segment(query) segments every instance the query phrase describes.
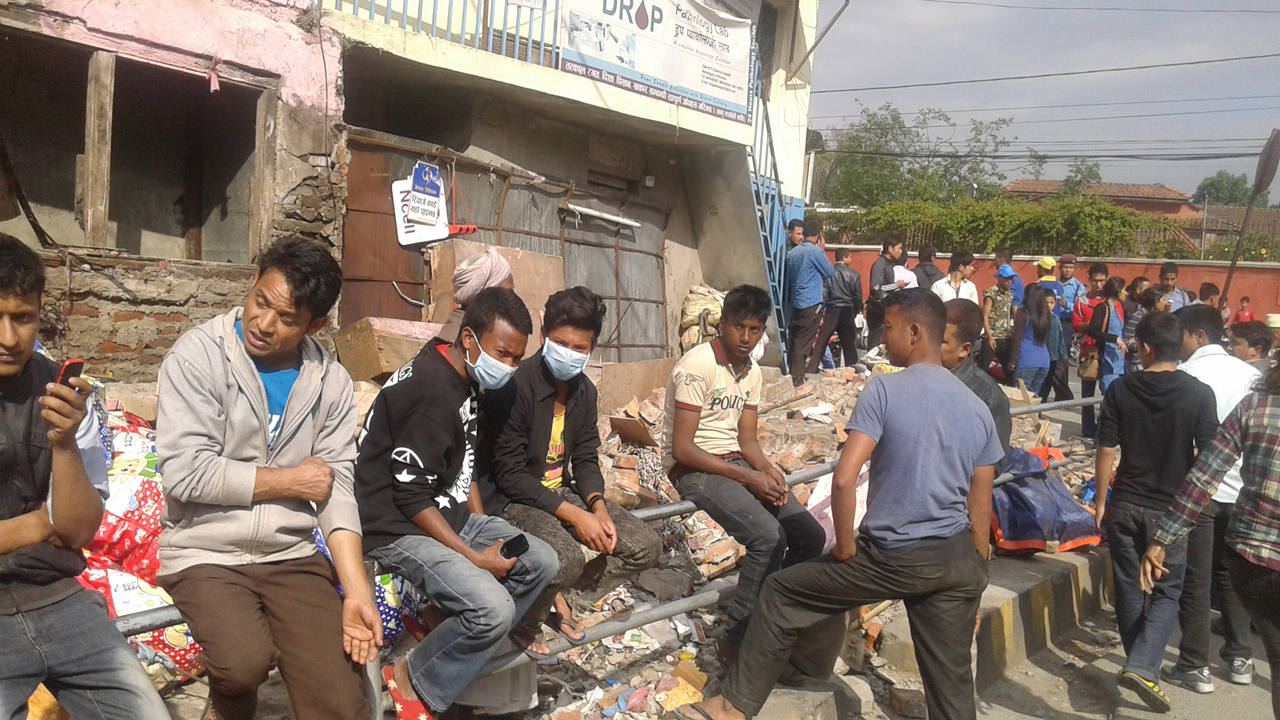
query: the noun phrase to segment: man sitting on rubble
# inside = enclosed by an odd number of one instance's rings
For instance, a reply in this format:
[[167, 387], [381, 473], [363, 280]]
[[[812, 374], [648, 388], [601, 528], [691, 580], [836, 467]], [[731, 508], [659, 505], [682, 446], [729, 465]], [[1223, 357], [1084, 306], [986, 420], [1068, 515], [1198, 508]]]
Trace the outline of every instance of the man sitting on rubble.
[[85, 408], [92, 387], [80, 377], [59, 385], [59, 364], [35, 352], [46, 272], [40, 256], [16, 238], [0, 232], [0, 718], [27, 717], [28, 699], [42, 682], [72, 717], [108, 720], [167, 720], [170, 716], [137, 659], [136, 652], [117, 631], [100, 596], [82, 587], [75, 579], [87, 566], [81, 549], [94, 538], [104, 510], [100, 494], [108, 488], [107, 467], [98, 439], [98, 424]]
[[[214, 712], [223, 720], [249, 720], [255, 716], [258, 687], [278, 664], [298, 720], [365, 717], [367, 710], [358, 663], [376, 660], [382, 627], [362, 565], [360, 523], [352, 488], [357, 412], [350, 375], [311, 336], [325, 327], [342, 285], [341, 268], [326, 248], [313, 241], [295, 237], [279, 240], [263, 256], [245, 304], [183, 334], [166, 357], [160, 369], [156, 445], [166, 498], [157, 583], [169, 593], [203, 651]], [[333, 562], [320, 553], [312, 530], [319, 527]]]
[[[478, 503], [478, 487], [473, 484], [476, 462], [478, 391], [497, 391], [510, 380], [523, 355], [533, 322], [522, 300], [510, 289], [486, 288], [470, 301], [456, 345], [436, 337], [387, 381], [370, 410], [364, 426], [356, 469], [356, 489], [366, 551], [410, 581], [428, 602], [447, 616], [415, 649], [382, 672], [401, 719], [427, 720], [447, 710], [483, 669], [518, 620], [522, 618], [559, 570], [556, 552], [545, 541], [523, 534], [502, 518], [472, 513], [470, 503]], [[528, 541], [522, 554], [517, 547]]]
[[[989, 408], [1001, 446], [1007, 454], [1009, 448], [1012, 425], [1008, 396], [990, 374], [982, 371], [973, 360], [972, 351], [980, 340], [983, 329], [983, 314], [981, 308], [970, 300], [959, 298], [945, 302], [947, 325], [941, 348], [942, 364], [966, 385]], [[1003, 462], [997, 464], [997, 472], [1000, 468]]]
[[[934, 720], [974, 720], [976, 711], [970, 651], [981, 595], [986, 586], [994, 464], [1004, 456], [988, 409], [941, 364], [941, 345], [948, 319], [941, 299], [924, 288], [893, 292], [886, 300], [884, 343], [889, 361], [906, 369], [873, 377], [863, 388], [848, 426], [849, 436], [834, 475], [832, 505], [836, 543], [827, 561], [803, 563], [775, 573], [766, 580], [736, 661], [730, 668], [721, 695], [677, 711], [684, 720], [737, 720], [756, 716], [785, 671], [816, 668], [829, 675], [843, 643], [847, 611], [883, 599], [905, 600], [924, 688], [928, 717]], [[866, 516], [855, 528], [856, 482], [867, 459], [872, 458]]]
[[763, 333], [773, 305], [766, 290], [744, 284], [729, 291], [724, 300], [719, 337], [686, 353], [675, 366], [667, 389], [662, 453], [665, 470], [683, 499], [694, 502], [746, 549], [734, 598], [728, 609], [729, 629], [721, 647], [723, 656], [731, 657], [737, 650], [765, 579], [777, 570], [820, 556], [826, 537], [819, 523], [788, 490], [781, 472], [764, 456], [757, 439], [757, 409], [761, 396], [762, 372], [749, 355]]
[[560, 591], [575, 584], [587, 568], [582, 545], [600, 554], [591, 564], [589, 576], [598, 581], [630, 576], [656, 565], [662, 552], [661, 539], [648, 525], [604, 497], [605, 483], [599, 467], [599, 436], [596, 386], [583, 374], [603, 327], [606, 311], [602, 298], [584, 286], [553, 293], [544, 307], [542, 350], [522, 362], [509, 383], [499, 390], [485, 393], [481, 414], [481, 467], [492, 463], [488, 473], [482, 473], [480, 489], [486, 513], [505, 518], [515, 526], [547, 542], [559, 556], [559, 572], [516, 628], [536, 657], [545, 657], [548, 649], [538, 639], [539, 630], [555, 603], [555, 628], [574, 645], [585, 637]]

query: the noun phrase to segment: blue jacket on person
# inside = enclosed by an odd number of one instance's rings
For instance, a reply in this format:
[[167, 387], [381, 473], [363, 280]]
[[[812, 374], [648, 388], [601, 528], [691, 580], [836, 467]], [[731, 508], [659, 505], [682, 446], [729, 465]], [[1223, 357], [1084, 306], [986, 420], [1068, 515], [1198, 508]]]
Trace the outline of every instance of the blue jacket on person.
[[819, 305], [823, 302], [823, 280], [834, 276], [834, 270], [824, 251], [810, 240], [806, 239], [789, 251], [786, 261], [786, 274], [788, 291], [787, 304], [792, 310], [799, 310]]

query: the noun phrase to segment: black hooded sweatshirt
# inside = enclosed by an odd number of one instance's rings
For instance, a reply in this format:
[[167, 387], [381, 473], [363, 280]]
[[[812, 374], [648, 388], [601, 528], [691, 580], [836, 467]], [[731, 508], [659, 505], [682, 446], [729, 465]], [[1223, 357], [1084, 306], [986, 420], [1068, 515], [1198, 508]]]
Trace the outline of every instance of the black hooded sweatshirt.
[[1106, 392], [1099, 422], [1099, 446], [1108, 448], [1121, 447], [1121, 456], [1108, 503], [1128, 502], [1144, 508], [1161, 511], [1167, 510], [1193, 464], [1196, 450], [1204, 451], [1215, 436], [1218, 426], [1214, 393], [1209, 386], [1181, 371], [1163, 372], [1140, 372], [1124, 375], [1111, 383]]

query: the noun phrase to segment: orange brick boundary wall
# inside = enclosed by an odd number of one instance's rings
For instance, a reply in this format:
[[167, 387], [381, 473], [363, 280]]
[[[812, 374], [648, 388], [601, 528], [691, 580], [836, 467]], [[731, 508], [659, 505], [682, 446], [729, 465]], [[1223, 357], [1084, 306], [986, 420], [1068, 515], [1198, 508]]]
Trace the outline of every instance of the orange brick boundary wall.
[[[1247, 296], [1251, 298], [1251, 307], [1261, 321], [1269, 313], [1280, 313], [1280, 263], [1241, 262], [1237, 265], [1228, 303], [1233, 312], [1239, 309], [1238, 297]], [[1161, 261], [1139, 258], [1077, 258], [1076, 277], [1087, 284], [1088, 266], [1094, 262], [1104, 262], [1112, 275], [1118, 275], [1129, 281], [1138, 276], [1144, 276], [1157, 283]], [[1212, 282], [1222, 289], [1230, 262], [1179, 260], [1179, 286], [1198, 294], [1201, 282]], [[879, 256], [879, 246], [847, 246], [854, 251], [847, 262], [862, 275], [865, 296], [871, 266]], [[972, 279], [981, 293], [994, 284], [994, 263], [989, 255], [976, 259], [976, 271]], [[1012, 264], [1026, 284], [1037, 280], [1037, 271], [1032, 264], [1037, 257], [1016, 256]], [[945, 273], [949, 268], [949, 255], [941, 254], [934, 262]], [[827, 244], [828, 255], [834, 263], [834, 249], [842, 246]], [[908, 268], [916, 265], [914, 252]]]

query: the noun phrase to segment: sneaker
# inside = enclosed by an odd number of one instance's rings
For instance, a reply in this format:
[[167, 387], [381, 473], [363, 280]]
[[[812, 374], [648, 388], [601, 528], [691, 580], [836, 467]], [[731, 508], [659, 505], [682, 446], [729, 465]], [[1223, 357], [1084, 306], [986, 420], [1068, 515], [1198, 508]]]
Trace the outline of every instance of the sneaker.
[[1154, 710], [1162, 713], [1171, 711], [1172, 706], [1170, 700], [1157, 683], [1145, 679], [1130, 671], [1121, 671], [1118, 676], [1119, 684], [1135, 692], [1144, 703]]
[[1252, 683], [1253, 679], [1253, 663], [1251, 659], [1233, 658], [1228, 661], [1228, 680], [1234, 684], [1247, 685]]
[[1191, 670], [1182, 670], [1175, 665], [1166, 667], [1161, 670], [1161, 676], [1172, 683], [1201, 694], [1210, 694], [1216, 689], [1210, 675], [1209, 668], [1199, 668]]

